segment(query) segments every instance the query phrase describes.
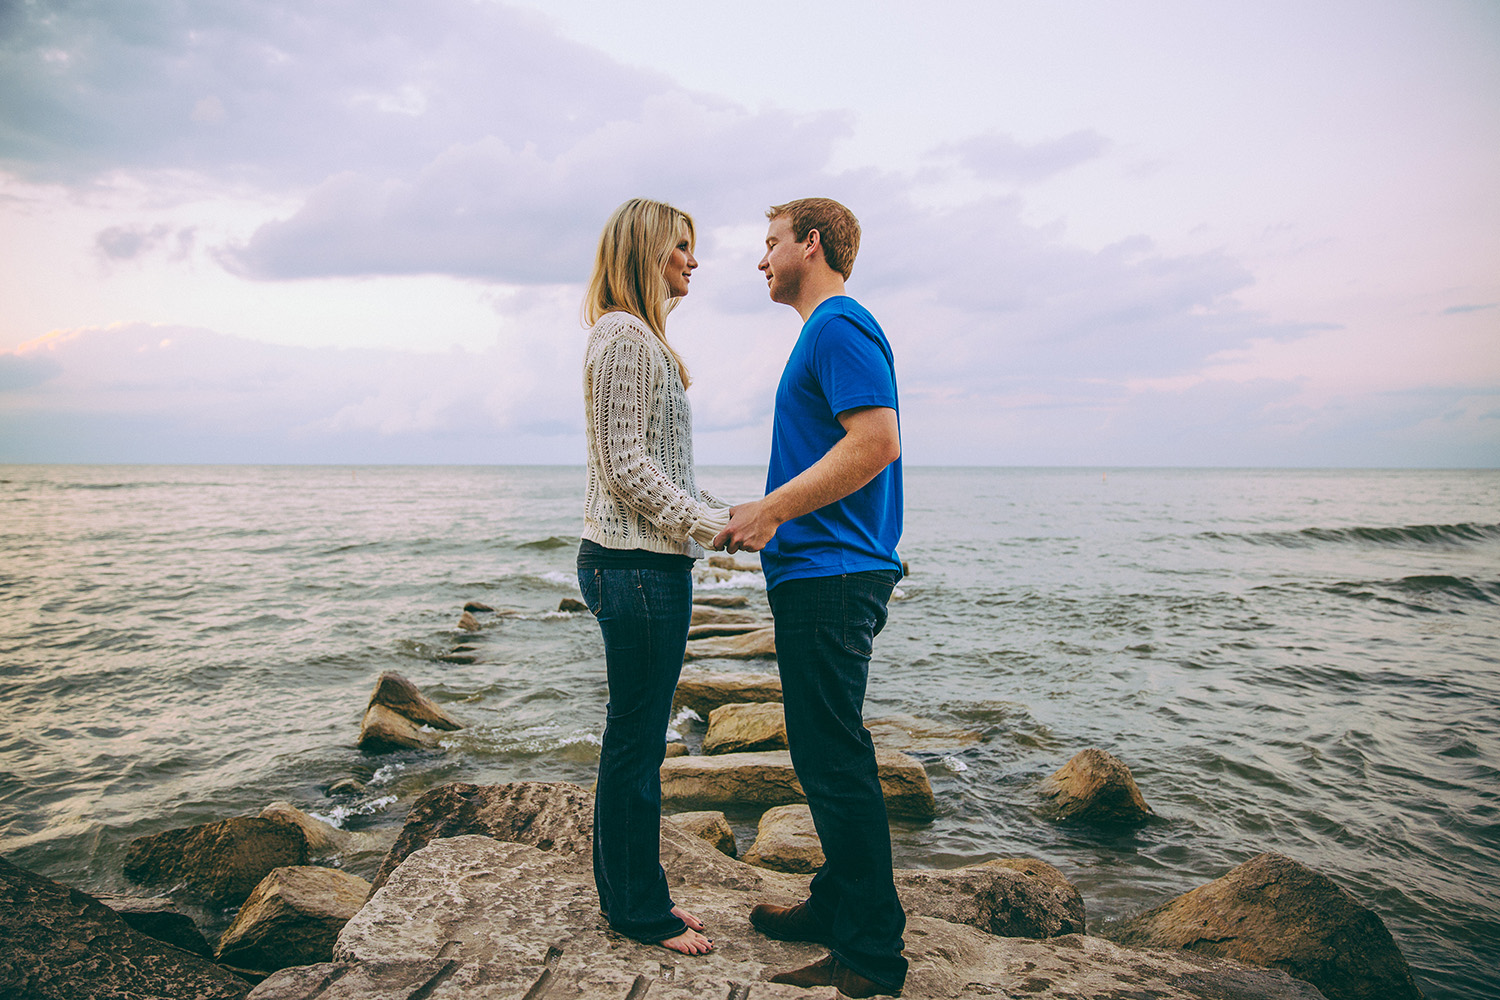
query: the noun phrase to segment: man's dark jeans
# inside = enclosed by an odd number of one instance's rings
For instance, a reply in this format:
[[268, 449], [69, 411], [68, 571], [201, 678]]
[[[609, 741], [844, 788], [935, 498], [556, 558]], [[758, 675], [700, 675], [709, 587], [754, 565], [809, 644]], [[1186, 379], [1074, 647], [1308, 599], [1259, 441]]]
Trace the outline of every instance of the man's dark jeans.
[[578, 570], [580, 589], [601, 630], [604, 641], [609, 692], [594, 808], [594, 872], [601, 907], [613, 929], [642, 941], [658, 941], [682, 933], [686, 924], [670, 912], [673, 905], [659, 855], [661, 800], [660, 774], [672, 701], [683, 660], [691, 613], [692, 579], [689, 571], [603, 568]]
[[863, 725], [862, 713], [873, 640], [885, 625], [888, 599], [900, 574], [893, 570], [788, 580], [773, 587], [768, 594], [775, 620], [775, 636], [789, 746], [797, 776], [805, 791], [826, 860], [812, 881], [809, 903], [814, 916], [827, 931], [831, 953], [846, 967], [885, 987], [898, 990], [904, 982], [908, 963], [902, 955], [905, 917], [893, 885], [889, 827], [871, 739]]

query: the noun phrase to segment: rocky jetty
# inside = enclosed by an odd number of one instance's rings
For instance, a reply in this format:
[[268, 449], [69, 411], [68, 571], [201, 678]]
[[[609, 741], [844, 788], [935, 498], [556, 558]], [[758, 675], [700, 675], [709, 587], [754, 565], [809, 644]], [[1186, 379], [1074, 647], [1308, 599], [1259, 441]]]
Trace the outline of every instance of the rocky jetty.
[[[747, 919], [754, 902], [791, 902], [805, 896], [808, 878], [743, 865], [668, 822], [662, 832], [662, 860], [677, 899], [707, 921], [718, 945], [712, 954], [691, 959], [615, 935], [599, 915], [586, 842], [555, 842], [550, 850], [472, 832], [433, 839], [404, 858], [339, 935], [332, 963], [282, 970], [255, 987], [253, 1000], [344, 1000], [389, 995], [474, 1000], [555, 997], [679, 1000], [734, 996], [771, 1000], [823, 995], [765, 982], [772, 972], [804, 964], [823, 954], [817, 945], [775, 941], [754, 932]], [[966, 916], [994, 927], [994, 912], [1027, 909], [1001, 902], [1009, 888], [1033, 889], [1032, 906], [1056, 914], [1050, 925], [1028, 927], [1046, 933], [1082, 924], [1081, 901], [1075, 918], [1056, 902], [1056, 886], [1028, 861], [1010, 869], [993, 863], [949, 873], [898, 872], [898, 889], [910, 916], [906, 936], [911, 971], [903, 995], [910, 1000], [963, 1000], [997, 996], [1123, 998], [1131, 997], [1314, 1000], [1322, 994], [1282, 972], [1182, 952], [1136, 951], [1074, 932], [1042, 939], [1008, 938], [961, 920]], [[522, 783], [485, 790], [477, 798], [513, 806], [499, 825], [523, 837], [535, 826], [583, 831], [592, 808], [585, 790]], [[524, 818], [521, 801], [563, 814]]]
[[1079, 752], [1065, 766], [1045, 780], [1041, 787], [1042, 794], [1049, 799], [1058, 818], [1102, 824], [1135, 824], [1145, 822], [1152, 814], [1127, 766], [1117, 758], [1103, 750], [1092, 748]]
[[1326, 877], [1286, 856], [1266, 852], [1242, 864], [1220, 878], [1116, 926], [1109, 935], [1119, 943], [1136, 947], [1180, 949], [1280, 969], [1317, 986], [1331, 1000], [1416, 1000], [1422, 996], [1405, 959], [1381, 919]]
[[464, 727], [424, 694], [411, 682], [397, 673], [388, 671], [382, 673], [377, 680], [362, 720], [358, 744], [360, 749], [371, 752], [382, 752], [399, 749], [415, 749], [436, 746], [440, 738], [439, 731], [454, 731]]

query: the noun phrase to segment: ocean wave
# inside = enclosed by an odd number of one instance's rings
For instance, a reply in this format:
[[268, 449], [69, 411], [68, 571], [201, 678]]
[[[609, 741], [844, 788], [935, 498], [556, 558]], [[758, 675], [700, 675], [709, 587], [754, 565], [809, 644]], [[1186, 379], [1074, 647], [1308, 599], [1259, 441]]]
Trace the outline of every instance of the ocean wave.
[[1492, 605], [1500, 602], [1500, 581], [1487, 581], [1447, 575], [1415, 575], [1394, 580], [1376, 581], [1338, 582], [1325, 588], [1327, 592], [1363, 600], [1370, 600], [1402, 605], [1413, 610], [1426, 611], [1449, 610], [1454, 602], [1475, 602]]
[[1393, 527], [1320, 528], [1313, 527], [1290, 531], [1246, 532], [1204, 532], [1197, 536], [1204, 539], [1240, 541], [1258, 545], [1271, 545], [1287, 548], [1307, 548], [1326, 543], [1408, 547], [1436, 546], [1447, 547], [1466, 547], [1474, 544], [1500, 540], [1500, 524], [1469, 523], [1447, 525], [1412, 525]]
[[545, 538], [516, 543], [516, 547], [524, 549], [547, 550], [577, 546], [578, 539], [553, 535]]

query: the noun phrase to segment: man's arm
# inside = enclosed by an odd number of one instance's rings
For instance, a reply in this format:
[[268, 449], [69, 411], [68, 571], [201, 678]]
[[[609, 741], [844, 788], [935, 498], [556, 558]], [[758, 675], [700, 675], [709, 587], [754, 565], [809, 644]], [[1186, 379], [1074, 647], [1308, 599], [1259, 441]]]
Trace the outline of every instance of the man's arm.
[[820, 460], [761, 500], [732, 507], [729, 526], [714, 539], [715, 547], [723, 546], [728, 552], [757, 551], [765, 547], [781, 524], [843, 498], [861, 488], [900, 456], [899, 428], [896, 411], [888, 407], [863, 407], [842, 412], [836, 416], [846, 433]]

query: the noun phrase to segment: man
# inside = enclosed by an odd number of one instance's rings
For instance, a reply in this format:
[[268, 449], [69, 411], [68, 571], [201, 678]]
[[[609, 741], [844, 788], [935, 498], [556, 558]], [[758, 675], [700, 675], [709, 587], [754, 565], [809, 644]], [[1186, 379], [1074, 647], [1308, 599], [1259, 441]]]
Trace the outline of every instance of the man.
[[896, 547], [902, 529], [902, 488], [897, 394], [891, 348], [873, 316], [843, 291], [859, 246], [860, 225], [846, 207], [830, 199], [803, 199], [770, 208], [766, 252], [760, 262], [773, 301], [793, 306], [804, 322], [777, 391], [766, 497], [732, 508], [730, 524], [714, 541], [731, 551], [760, 551], [772, 610], [790, 752], [827, 859], [812, 881], [809, 899], [791, 908], [759, 904], [751, 912], [752, 925], [773, 938], [824, 943], [831, 953], [815, 964], [773, 976], [771, 981], [806, 986], [833, 985], [847, 998], [900, 994], [908, 965], [902, 954], [905, 917], [893, 885], [889, 829], [872, 743], [861, 717], [873, 639], [885, 623], [887, 602], [902, 570]]

